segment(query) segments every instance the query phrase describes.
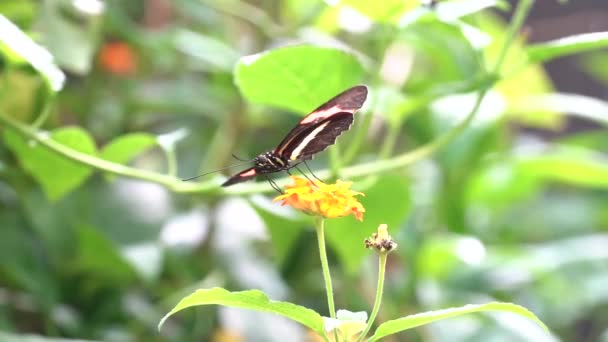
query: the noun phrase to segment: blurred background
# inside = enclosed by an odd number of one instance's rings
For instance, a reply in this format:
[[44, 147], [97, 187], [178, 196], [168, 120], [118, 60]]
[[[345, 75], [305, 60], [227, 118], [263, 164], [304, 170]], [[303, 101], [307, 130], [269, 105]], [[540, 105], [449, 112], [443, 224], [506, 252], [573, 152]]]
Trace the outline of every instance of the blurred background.
[[[349, 165], [386, 159], [415, 149], [459, 123], [469, 111], [483, 71], [494, 65], [515, 1], [439, 1], [433, 4], [407, 0], [377, 2], [350, 0], [107, 0], [1, 0], [0, 14], [48, 49], [67, 77], [63, 90], [50, 96], [48, 86], [28, 63], [12, 63], [6, 36], [0, 43], [0, 113], [50, 132], [56, 139], [75, 139], [78, 150], [142, 169], [187, 177], [235, 163], [232, 154], [248, 159], [276, 145], [303, 115], [336, 93], [333, 78], [369, 85], [372, 95], [353, 128], [334, 147], [346, 171]], [[363, 248], [363, 239], [385, 222], [400, 248], [389, 259], [385, 296], [379, 319], [386, 320], [422, 311], [494, 300], [514, 302], [529, 308], [551, 328], [551, 337], [527, 320], [510, 314], [472, 315], [426, 326], [394, 336], [388, 341], [608, 341], [608, 52], [606, 48], [537, 63], [526, 62], [526, 45], [578, 34], [608, 30], [607, 0], [545, 1], [536, 2], [504, 65], [501, 80], [486, 96], [473, 123], [455, 140], [428, 159], [384, 173], [370, 173], [354, 179], [354, 189], [365, 193], [366, 218], [361, 224], [351, 218], [329, 220], [327, 231], [337, 308], [369, 312], [375, 296], [375, 257]], [[217, 190], [223, 176], [215, 173], [199, 180], [213, 186], [188, 194], [151, 182], [109, 175], [65, 160], [20, 138], [11, 128], [0, 125], [0, 341], [307, 341], [311, 335], [299, 325], [271, 315], [214, 307], [188, 309], [171, 318], [159, 333], [156, 328], [161, 317], [185, 295], [198, 288], [261, 289], [273, 299], [291, 301], [328, 315], [316, 242], [310, 218], [270, 203], [274, 195], [268, 185], [236, 185], [231, 196]], [[292, 60], [320, 80], [310, 90], [317, 102], [290, 105], [278, 87], [275, 100], [260, 99], [251, 89], [273, 89], [272, 81], [286, 79], [280, 63], [260, 74], [250, 74], [241, 57], [279, 47], [301, 43], [339, 47], [350, 52], [354, 64], [331, 58], [320, 65], [304, 54]], [[310, 164], [315, 170], [327, 169], [332, 162], [325, 151]]]

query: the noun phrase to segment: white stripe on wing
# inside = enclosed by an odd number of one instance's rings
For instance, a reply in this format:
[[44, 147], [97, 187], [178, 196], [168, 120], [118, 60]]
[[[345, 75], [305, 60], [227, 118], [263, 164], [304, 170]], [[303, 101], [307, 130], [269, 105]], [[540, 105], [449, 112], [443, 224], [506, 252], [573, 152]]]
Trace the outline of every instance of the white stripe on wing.
[[292, 152], [290, 156], [290, 160], [294, 160], [298, 159], [299, 156], [302, 151], [318, 134], [324, 130], [324, 128], [332, 121], [327, 121], [318, 127], [314, 129], [311, 133], [306, 136]]

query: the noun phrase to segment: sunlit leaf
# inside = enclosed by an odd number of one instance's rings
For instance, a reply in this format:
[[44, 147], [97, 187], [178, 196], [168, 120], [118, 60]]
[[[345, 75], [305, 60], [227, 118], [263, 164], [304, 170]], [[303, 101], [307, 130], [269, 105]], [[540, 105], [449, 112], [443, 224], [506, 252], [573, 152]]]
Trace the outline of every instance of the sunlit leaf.
[[7, 47], [17, 56], [13, 56], [13, 62], [19, 62], [14, 60], [16, 57], [26, 61], [44, 77], [53, 91], [58, 91], [62, 88], [65, 81], [65, 76], [61, 70], [55, 65], [52, 55], [44, 48], [37, 44], [15, 25], [0, 14], [0, 44]]
[[[7, 144], [17, 156], [22, 165], [41, 185], [49, 199], [57, 200], [84, 182], [92, 172], [91, 168], [50, 151], [45, 147], [26, 141], [23, 137], [7, 129], [4, 138]], [[96, 154], [95, 143], [87, 131], [77, 127], [64, 127], [53, 131], [48, 138], [58, 142], [77, 151], [92, 155]]]
[[335, 48], [305, 45], [280, 48], [241, 58], [235, 69], [235, 81], [242, 93], [248, 101], [277, 106], [304, 114], [309, 112], [340, 92], [361, 82], [364, 72], [362, 65], [354, 54]]
[[286, 302], [272, 301], [262, 292], [258, 290], [252, 290], [237, 292], [231, 292], [222, 288], [215, 288], [211, 289], [201, 289], [182, 299], [168, 314], [163, 317], [158, 326], [159, 329], [170, 316], [186, 308], [194, 306], [215, 304], [224, 306], [248, 309], [265, 312], [271, 312], [283, 316], [300, 323], [321, 335], [325, 337], [324, 324], [323, 318], [319, 314], [314, 311], [301, 306]]
[[608, 32], [592, 32], [594, 33], [589, 33], [571, 36], [529, 46], [526, 50], [531, 62], [543, 62], [560, 57], [604, 48], [608, 47]]
[[462, 307], [452, 308], [426, 312], [420, 313], [389, 321], [380, 324], [373, 336], [368, 340], [369, 342], [376, 341], [383, 337], [441, 320], [471, 313], [493, 311], [501, 311], [513, 313], [527, 318], [535, 322], [548, 332], [549, 331], [542, 321], [535, 316], [532, 312], [521, 306], [510, 303], [493, 302], [491, 303], [477, 305], [469, 304]]

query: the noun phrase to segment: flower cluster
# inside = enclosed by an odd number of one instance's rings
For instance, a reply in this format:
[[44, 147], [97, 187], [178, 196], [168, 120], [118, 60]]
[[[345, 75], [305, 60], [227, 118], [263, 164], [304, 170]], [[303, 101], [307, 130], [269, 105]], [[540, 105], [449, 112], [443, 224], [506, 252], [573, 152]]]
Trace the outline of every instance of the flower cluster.
[[313, 182], [298, 176], [291, 176], [294, 184], [285, 186], [285, 193], [276, 197], [273, 201], [282, 201], [282, 205], [289, 205], [308, 214], [320, 216], [327, 218], [332, 218], [345, 216], [353, 214], [357, 220], [362, 221], [365, 210], [361, 203], [354, 197], [363, 194], [349, 189], [353, 182], [344, 182], [339, 180], [334, 184], [328, 184], [318, 181]]

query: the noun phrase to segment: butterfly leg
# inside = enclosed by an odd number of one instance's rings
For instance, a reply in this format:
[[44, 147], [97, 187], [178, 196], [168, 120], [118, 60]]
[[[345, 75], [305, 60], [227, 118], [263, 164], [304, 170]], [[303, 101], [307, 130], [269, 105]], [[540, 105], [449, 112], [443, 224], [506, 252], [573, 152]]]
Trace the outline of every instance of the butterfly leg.
[[316, 176], [308, 165], [305, 160], [303, 162], [306, 167], [308, 170], [313, 176], [315, 178], [321, 182], [323, 182], [320, 178]]
[[283, 192], [273, 179], [272, 179], [267, 175], [265, 175], [268, 181], [272, 188], [281, 194], [283, 194]]
[[307, 176], [302, 170], [297, 167], [297, 165], [292, 166], [294, 167], [307, 179], [311, 182], [311, 183], [316, 185], [314, 181]]

